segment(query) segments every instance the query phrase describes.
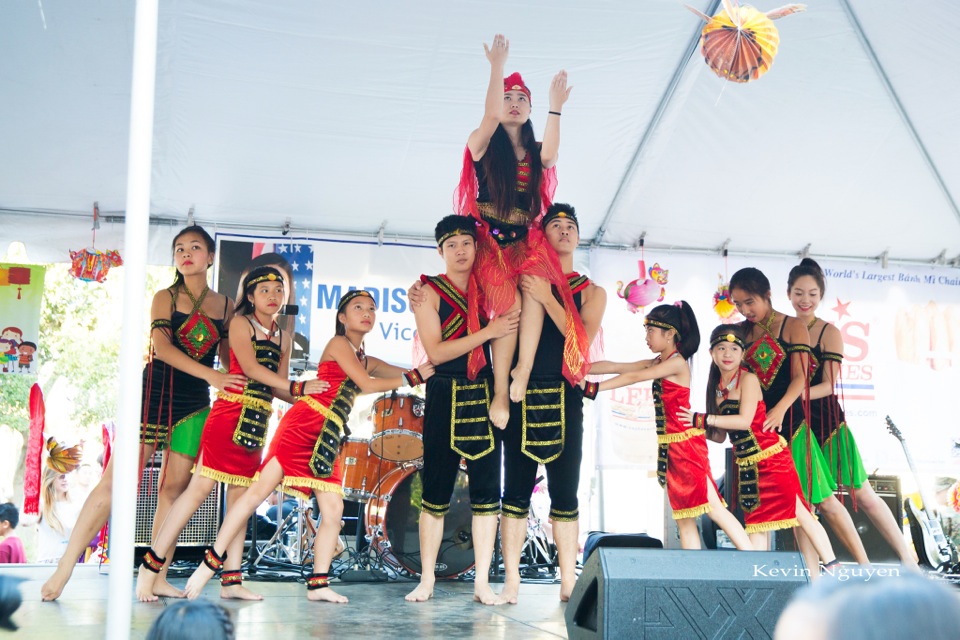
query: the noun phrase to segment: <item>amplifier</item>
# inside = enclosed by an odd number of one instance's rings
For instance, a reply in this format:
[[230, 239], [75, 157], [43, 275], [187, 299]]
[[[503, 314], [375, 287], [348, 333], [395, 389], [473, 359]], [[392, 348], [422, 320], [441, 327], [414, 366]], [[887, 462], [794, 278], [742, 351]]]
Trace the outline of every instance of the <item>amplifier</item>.
[[[198, 510], [191, 518], [180, 535], [177, 544], [182, 547], [209, 547], [215, 540], [221, 521], [221, 497], [222, 485], [218, 483], [214, 491], [207, 497]], [[160, 471], [160, 454], [156, 453], [153, 461], [147, 464], [143, 470], [137, 501], [135, 527], [135, 546], [149, 547], [151, 543], [153, 521], [158, 498], [158, 483]]]

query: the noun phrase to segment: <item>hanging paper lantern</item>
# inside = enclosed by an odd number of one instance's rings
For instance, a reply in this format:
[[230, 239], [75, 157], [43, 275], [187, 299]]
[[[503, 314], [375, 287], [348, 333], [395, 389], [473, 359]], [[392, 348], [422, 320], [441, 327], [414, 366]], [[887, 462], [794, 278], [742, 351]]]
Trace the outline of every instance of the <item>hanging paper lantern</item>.
[[717, 290], [714, 294], [713, 299], [713, 308], [721, 320], [729, 320], [737, 311], [735, 306], [731, 301], [728, 283], [724, 282], [722, 274], [718, 274], [719, 283]]
[[779, 46], [779, 33], [773, 23], [775, 19], [805, 10], [805, 5], [797, 4], [789, 5], [764, 13], [748, 5], [740, 5], [737, 0], [723, 0], [723, 9], [711, 17], [691, 7], [687, 7], [707, 22], [701, 32], [701, 52], [706, 62], [716, 75], [730, 81], [744, 83], [757, 79], [769, 70]]
[[114, 266], [121, 266], [123, 262], [119, 252], [112, 250], [104, 252], [94, 249], [84, 249], [80, 251], [70, 251], [71, 265], [69, 273], [73, 276], [83, 281], [100, 283], [104, 281], [110, 268]]
[[640, 277], [624, 286], [622, 281], [618, 281], [617, 295], [627, 302], [629, 310], [633, 313], [641, 311], [643, 307], [655, 301], [663, 301], [666, 292], [662, 285], [667, 284], [668, 271], [660, 267], [659, 262], [649, 269], [649, 278], [645, 265], [645, 261], [642, 259], [638, 262]]
[[8, 267], [4, 268], [0, 268], [0, 286], [18, 286], [18, 291], [17, 300], [21, 299], [22, 286], [30, 286], [31, 275], [31, 271], [29, 267]]

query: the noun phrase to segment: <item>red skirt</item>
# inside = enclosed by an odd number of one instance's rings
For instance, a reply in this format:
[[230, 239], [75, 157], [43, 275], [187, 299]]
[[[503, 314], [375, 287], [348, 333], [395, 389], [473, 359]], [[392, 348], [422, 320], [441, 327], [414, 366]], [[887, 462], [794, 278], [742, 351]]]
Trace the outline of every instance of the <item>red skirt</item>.
[[308, 499], [314, 491], [331, 492], [343, 495], [340, 463], [339, 459], [335, 462], [332, 474], [327, 478], [318, 478], [312, 472], [310, 463], [314, 448], [321, 433], [326, 418], [309, 407], [308, 403], [300, 401], [296, 403], [285, 413], [271, 442], [260, 470], [271, 460], [275, 458], [281, 466], [284, 476], [281, 482], [281, 488], [284, 492], [299, 498]]
[[217, 398], [214, 403], [204, 426], [199, 449], [197, 463], [193, 471], [216, 481], [233, 485], [246, 487], [251, 485], [260, 467], [262, 452], [262, 447], [252, 449], [236, 444], [233, 439], [243, 405], [239, 403]]
[[753, 533], [798, 527], [796, 498], [800, 498], [801, 503], [809, 510], [789, 448], [784, 441], [758, 455], [762, 456], [768, 451], [777, 450], [757, 463], [759, 504], [754, 510], [744, 514], [747, 534]]
[[668, 443], [668, 461], [666, 477], [666, 488], [674, 519], [692, 518], [709, 512], [708, 482], [717, 492], [717, 488], [710, 471], [706, 441], [703, 433], [682, 441]]

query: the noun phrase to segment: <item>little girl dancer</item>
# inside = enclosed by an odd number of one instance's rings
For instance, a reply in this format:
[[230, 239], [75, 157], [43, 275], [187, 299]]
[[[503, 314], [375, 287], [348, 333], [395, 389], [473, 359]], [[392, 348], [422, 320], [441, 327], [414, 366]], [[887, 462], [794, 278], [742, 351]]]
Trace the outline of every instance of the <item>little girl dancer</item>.
[[677, 415], [681, 407], [688, 407], [691, 375], [687, 360], [698, 350], [700, 337], [696, 319], [689, 305], [683, 301], [673, 305], [659, 305], [646, 316], [646, 342], [650, 350], [659, 354], [655, 359], [626, 364], [599, 362], [591, 366], [591, 374], [616, 373], [620, 375], [600, 383], [584, 383], [586, 397], [595, 398], [598, 392], [613, 389], [652, 379], [658, 439], [658, 480], [666, 490], [678, 528], [682, 549], [701, 549], [696, 518], [705, 513], [727, 534], [738, 550], [752, 550], [750, 541], [744, 529], [722, 502], [710, 472], [703, 424], [692, 428], [682, 425]]
[[[173, 504], [144, 558], [137, 580], [137, 596], [140, 601], [156, 601], [159, 595], [153, 589], [156, 577], [174, 543], [189, 520], [220, 481], [227, 484], [227, 509], [231, 509], [251, 484], [259, 468], [274, 396], [288, 402], [295, 402], [295, 395], [321, 393], [330, 386], [324, 381], [291, 382], [287, 378], [293, 337], [281, 331], [275, 320], [286, 298], [284, 278], [274, 267], [260, 267], [251, 271], [242, 282], [242, 297], [238, 302], [229, 329], [231, 374], [246, 376], [242, 393], [219, 392], [204, 427], [194, 474], [186, 490]], [[241, 568], [245, 530], [228, 545], [229, 559], [225, 563], [221, 579], [221, 598], [257, 600], [262, 598], [242, 586]]]
[[385, 392], [406, 385], [415, 386], [433, 375], [433, 366], [428, 362], [419, 369], [407, 371], [364, 354], [363, 339], [376, 325], [376, 304], [368, 291], [354, 290], [344, 295], [339, 302], [336, 323], [336, 334], [323, 349], [317, 376], [331, 385], [325, 393], [302, 396], [283, 417], [256, 479], [227, 515], [213, 546], [206, 551], [203, 563], [194, 573], [186, 585], [185, 594], [190, 599], [197, 598], [206, 584], [225, 564], [229, 542], [244, 530], [248, 518], [279, 484], [286, 493], [305, 498], [312, 492], [316, 497], [321, 517], [314, 543], [314, 573], [307, 578], [307, 599], [346, 603], [347, 598], [330, 589], [328, 572], [337, 545], [343, 508], [341, 473], [338, 454], [350, 412], [357, 394]]
[[786, 440], [772, 429], [763, 429], [766, 413], [759, 382], [755, 375], [741, 368], [745, 346], [743, 328], [733, 325], [721, 325], [713, 330], [710, 341], [711, 366], [707, 384], [706, 413], [694, 413], [688, 408], [681, 408], [678, 415], [684, 425], [705, 427], [708, 438], [721, 443], [729, 433], [738, 468], [738, 502], [744, 513], [747, 533], [754, 550], [769, 550], [769, 531], [799, 527], [796, 531], [799, 546], [813, 578], [820, 573], [811, 569], [823, 562], [827, 570], [838, 564], [826, 532], [809, 511]]

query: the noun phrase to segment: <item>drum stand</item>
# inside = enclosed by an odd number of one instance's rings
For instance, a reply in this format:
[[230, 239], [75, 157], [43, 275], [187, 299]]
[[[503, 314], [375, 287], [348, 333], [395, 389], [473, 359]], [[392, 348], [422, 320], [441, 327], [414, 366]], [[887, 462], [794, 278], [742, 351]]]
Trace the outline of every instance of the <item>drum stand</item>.
[[557, 553], [555, 545], [549, 542], [541, 521], [531, 510], [528, 516], [527, 536], [521, 551], [521, 576], [529, 578], [545, 578], [555, 580], [557, 573]]
[[[313, 505], [298, 499], [298, 506], [289, 512], [277, 526], [276, 532], [262, 547], [254, 560], [250, 563], [248, 571], [252, 574], [261, 566], [295, 571], [304, 577], [312, 573], [313, 545], [317, 530], [317, 524], [313, 517]], [[341, 535], [340, 540], [341, 551], [335, 556], [331, 565], [331, 573], [335, 572], [334, 566], [347, 547]]]

